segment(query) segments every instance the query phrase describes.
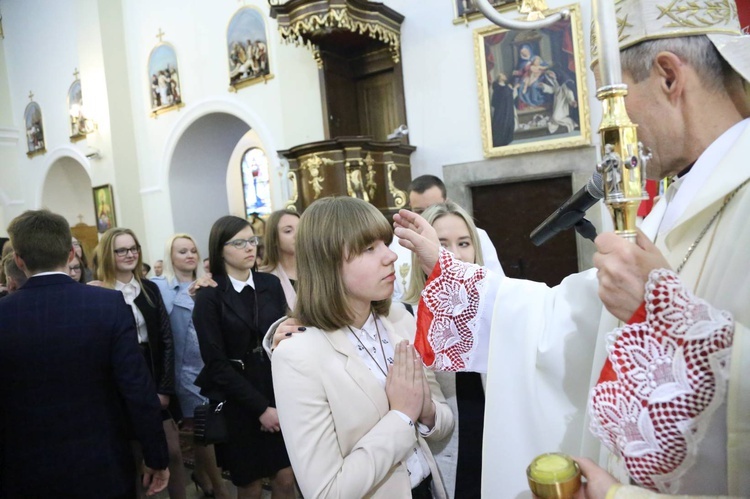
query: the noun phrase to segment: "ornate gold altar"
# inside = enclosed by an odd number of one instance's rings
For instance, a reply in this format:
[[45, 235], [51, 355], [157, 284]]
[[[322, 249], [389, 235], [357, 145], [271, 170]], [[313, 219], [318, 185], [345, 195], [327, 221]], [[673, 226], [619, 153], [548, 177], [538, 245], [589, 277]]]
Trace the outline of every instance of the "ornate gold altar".
[[408, 196], [405, 190], [411, 180], [410, 155], [416, 148], [396, 140], [381, 142], [373, 140], [369, 137], [340, 137], [335, 139], [305, 144], [280, 152], [289, 162], [289, 179], [292, 184], [292, 196], [287, 206], [301, 212], [315, 200], [325, 196], [346, 195], [359, 198], [369, 202], [387, 215], [394, 213], [408, 204]]

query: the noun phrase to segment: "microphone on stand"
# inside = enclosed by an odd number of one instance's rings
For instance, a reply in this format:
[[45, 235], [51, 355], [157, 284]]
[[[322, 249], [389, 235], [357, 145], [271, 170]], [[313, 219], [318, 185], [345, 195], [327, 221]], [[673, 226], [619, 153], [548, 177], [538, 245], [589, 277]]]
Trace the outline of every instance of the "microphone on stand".
[[574, 194], [532, 232], [530, 237], [533, 244], [539, 247], [561, 231], [574, 227], [582, 236], [593, 241], [597, 235], [594, 226], [584, 218], [586, 211], [604, 197], [603, 183], [601, 173], [595, 172], [584, 187]]

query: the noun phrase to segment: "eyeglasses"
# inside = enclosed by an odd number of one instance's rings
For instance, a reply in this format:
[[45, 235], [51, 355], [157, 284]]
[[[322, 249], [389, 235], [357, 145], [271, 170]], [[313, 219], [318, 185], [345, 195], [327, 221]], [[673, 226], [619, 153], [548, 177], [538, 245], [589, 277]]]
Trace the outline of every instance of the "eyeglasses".
[[81, 266], [79, 265], [75, 265], [73, 266], [69, 266], [69, 271], [72, 272], [80, 272], [81, 270]]
[[249, 245], [252, 247], [256, 247], [259, 243], [259, 239], [256, 235], [248, 239], [237, 239], [226, 242], [224, 246], [232, 245], [236, 249], [240, 250], [244, 249]]
[[123, 248], [115, 249], [114, 252], [118, 257], [124, 257], [130, 252], [133, 256], [137, 256], [139, 254], [140, 248], [139, 246], [134, 246], [130, 248]]

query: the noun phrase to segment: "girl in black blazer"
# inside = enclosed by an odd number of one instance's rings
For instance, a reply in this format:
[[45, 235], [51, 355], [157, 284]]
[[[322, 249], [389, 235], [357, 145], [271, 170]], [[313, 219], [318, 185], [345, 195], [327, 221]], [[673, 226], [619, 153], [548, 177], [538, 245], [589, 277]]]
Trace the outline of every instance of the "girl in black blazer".
[[295, 498], [294, 478], [281, 434], [274, 400], [270, 361], [261, 346], [263, 335], [273, 322], [285, 315], [287, 307], [284, 293], [277, 276], [254, 272], [258, 241], [250, 224], [240, 217], [226, 216], [214, 222], [209, 239], [210, 271], [218, 286], [203, 288], [196, 295], [193, 320], [205, 366], [194, 383], [202, 388], [201, 393], [215, 401], [226, 401], [224, 408], [229, 437], [225, 443], [215, 445], [218, 465], [229, 471], [233, 483], [238, 487], [238, 498], [261, 498], [263, 477], [271, 477], [274, 498]]
[[[163, 421], [170, 458], [169, 468], [170, 476], [168, 488], [170, 499], [186, 498], [186, 476], [179, 441], [179, 432], [173, 414], [177, 412], [179, 420], [179, 406], [176, 402], [174, 387], [174, 353], [170, 322], [157, 285], [141, 277], [142, 258], [140, 245], [135, 235], [130, 229], [113, 228], [105, 232], [97, 248], [97, 281], [93, 281], [88, 284], [103, 286], [121, 291], [127, 304], [132, 308], [138, 332], [138, 340], [155, 383], [162, 408]], [[136, 453], [140, 455], [140, 450], [136, 448]]]

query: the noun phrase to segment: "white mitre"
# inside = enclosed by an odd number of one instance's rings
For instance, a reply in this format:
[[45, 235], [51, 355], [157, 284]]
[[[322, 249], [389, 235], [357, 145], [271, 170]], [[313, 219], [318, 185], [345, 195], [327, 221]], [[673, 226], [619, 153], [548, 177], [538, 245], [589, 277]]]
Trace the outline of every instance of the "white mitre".
[[[698, 35], [707, 35], [722, 56], [746, 81], [750, 81], [750, 35], [743, 35], [740, 25], [735, 0], [616, 0], [615, 4], [618, 29], [619, 46], [621, 50], [647, 40]], [[598, 62], [597, 44], [595, 38], [595, 30], [592, 28], [592, 67]]]

